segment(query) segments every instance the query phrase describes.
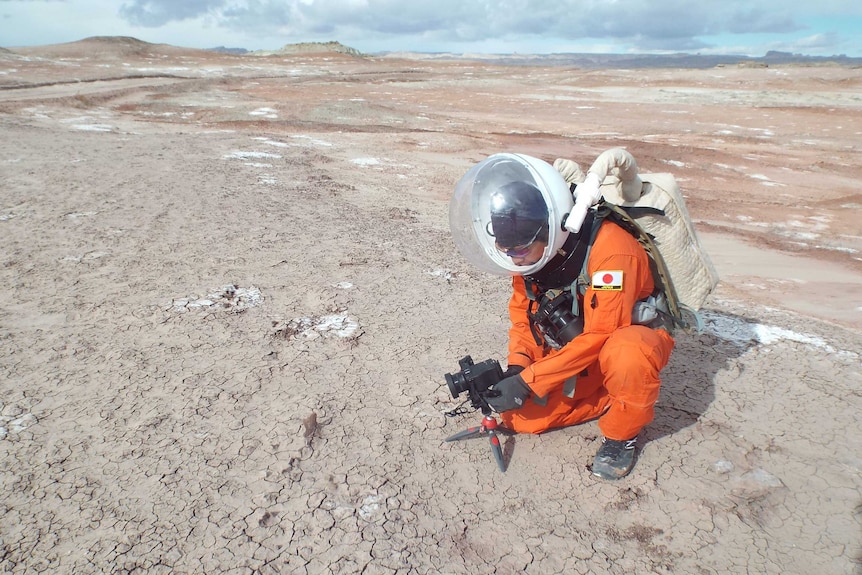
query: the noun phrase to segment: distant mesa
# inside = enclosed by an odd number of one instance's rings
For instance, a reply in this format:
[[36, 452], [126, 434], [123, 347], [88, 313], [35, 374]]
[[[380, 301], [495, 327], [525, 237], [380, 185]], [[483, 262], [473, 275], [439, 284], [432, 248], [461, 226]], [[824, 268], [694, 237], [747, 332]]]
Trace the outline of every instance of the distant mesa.
[[48, 58], [65, 58], [94, 57], [112, 59], [120, 59], [133, 57], [150, 58], [154, 56], [190, 56], [196, 53], [219, 53], [240, 56], [246, 55], [253, 56], [311, 54], [341, 54], [358, 57], [364, 56], [360, 51], [344, 45], [337, 41], [321, 42], [308, 42], [288, 44], [277, 50], [266, 50], [250, 51], [244, 48], [221, 46], [209, 49], [200, 49], [174, 46], [169, 44], [153, 44], [133, 37], [123, 36], [95, 36], [68, 43], [24, 47], [0, 48], [0, 55], [7, 57], [24, 55]]
[[122, 45], [126, 45], [134, 47], [143, 47], [153, 45], [149, 43], [133, 37], [125, 36], [92, 36], [80, 40], [79, 43], [101, 44]]
[[276, 51], [256, 51], [252, 54], [262, 55], [297, 54], [322, 53], [334, 53], [345, 54], [360, 57], [364, 55], [361, 52], [353, 48], [345, 46], [337, 41], [330, 41], [328, 42], [311, 42], [288, 44]]
[[57, 46], [75, 46], [83, 48], [90, 48], [103, 51], [132, 54], [136, 54], [151, 51], [156, 47], [170, 47], [167, 45], [159, 45], [146, 42], [133, 37], [123, 36], [92, 36], [73, 43], [54, 45]]
[[384, 58], [394, 58], [416, 60], [469, 60], [501, 65], [523, 65], [568, 66], [586, 69], [647, 69], [662, 68], [685, 69], [702, 69], [733, 66], [749, 68], [764, 68], [781, 65], [791, 66], [834, 65], [859, 67], [862, 63], [862, 58], [850, 57], [843, 55], [825, 57], [770, 51], [763, 57], [753, 57], [734, 55], [708, 55], [684, 53], [664, 54], [631, 53], [621, 54], [581, 53], [525, 54], [496, 54], [385, 52], [379, 55]]
[[154, 44], [143, 41], [133, 37], [121, 36], [92, 36], [73, 44], [83, 47], [89, 47], [97, 51], [125, 55], [142, 55], [155, 52], [171, 52], [179, 50], [185, 51], [186, 49], [164, 44]]
[[133, 37], [121, 36], [93, 36], [74, 42], [58, 44], [17, 48], [13, 48], [15, 53], [50, 58], [78, 57], [97, 56], [101, 58], [110, 58], [149, 57], [155, 54], [172, 56], [177, 55], [187, 55], [194, 52], [204, 52], [202, 50], [178, 47], [166, 44], [152, 44]]
[[217, 47], [207, 49], [210, 51], [227, 54], [237, 55], [241, 55], [248, 54], [250, 51], [244, 48], [219, 46]]

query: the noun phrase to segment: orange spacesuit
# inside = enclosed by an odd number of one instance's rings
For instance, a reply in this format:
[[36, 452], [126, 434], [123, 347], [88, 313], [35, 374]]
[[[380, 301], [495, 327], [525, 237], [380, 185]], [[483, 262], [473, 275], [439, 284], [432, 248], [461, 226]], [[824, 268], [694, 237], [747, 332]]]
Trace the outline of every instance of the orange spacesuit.
[[508, 361], [510, 366], [524, 366], [520, 375], [534, 394], [521, 408], [504, 412], [501, 417], [505, 426], [518, 432], [537, 433], [598, 418], [598, 425], [606, 438], [624, 441], [635, 436], [654, 416], [654, 407], [659, 395], [661, 369], [667, 364], [675, 342], [667, 330], [632, 324], [632, 311], [636, 302], [650, 295], [654, 285], [646, 252], [634, 237], [611, 221], [604, 221], [599, 230], [588, 257], [587, 276], [590, 280], [580, 305], [584, 318], [584, 331], [557, 351], [536, 343], [530, 328], [527, 310], [531, 302], [527, 296], [524, 276], [513, 277], [513, 292], [509, 305], [511, 321]]

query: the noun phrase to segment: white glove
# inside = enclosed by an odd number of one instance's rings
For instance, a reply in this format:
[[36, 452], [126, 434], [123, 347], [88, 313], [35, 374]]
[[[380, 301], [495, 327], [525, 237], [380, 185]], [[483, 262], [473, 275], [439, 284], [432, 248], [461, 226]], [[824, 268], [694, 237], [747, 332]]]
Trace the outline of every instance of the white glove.
[[601, 180], [598, 175], [589, 171], [583, 183], [578, 184], [575, 191], [575, 203], [572, 211], [566, 219], [564, 227], [572, 233], [577, 233], [580, 229], [590, 207], [597, 203], [602, 196], [600, 189], [601, 185]]
[[579, 184], [584, 180], [585, 176], [579, 165], [572, 160], [559, 158], [554, 161], [553, 166], [563, 177], [566, 183], [570, 184], [574, 183]]

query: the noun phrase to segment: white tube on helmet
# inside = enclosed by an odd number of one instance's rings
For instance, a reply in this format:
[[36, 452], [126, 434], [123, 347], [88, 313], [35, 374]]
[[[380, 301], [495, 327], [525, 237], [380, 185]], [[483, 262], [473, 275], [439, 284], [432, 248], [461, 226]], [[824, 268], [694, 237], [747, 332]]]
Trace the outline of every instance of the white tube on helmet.
[[574, 196], [574, 207], [565, 222], [565, 228], [570, 232], [575, 233], [579, 232], [585, 218], [588, 210], [600, 200], [601, 194], [600, 188], [601, 182], [604, 178], [591, 171], [587, 175], [583, 183], [577, 185]]

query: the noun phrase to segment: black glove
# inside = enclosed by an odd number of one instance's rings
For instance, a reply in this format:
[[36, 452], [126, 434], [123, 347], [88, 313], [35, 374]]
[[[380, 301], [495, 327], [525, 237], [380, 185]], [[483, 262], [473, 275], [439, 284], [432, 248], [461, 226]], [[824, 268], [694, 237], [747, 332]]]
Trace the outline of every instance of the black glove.
[[485, 399], [492, 408], [499, 413], [515, 409], [521, 408], [527, 398], [529, 398], [532, 392], [520, 375], [517, 374], [500, 381], [489, 389], [484, 395]]

